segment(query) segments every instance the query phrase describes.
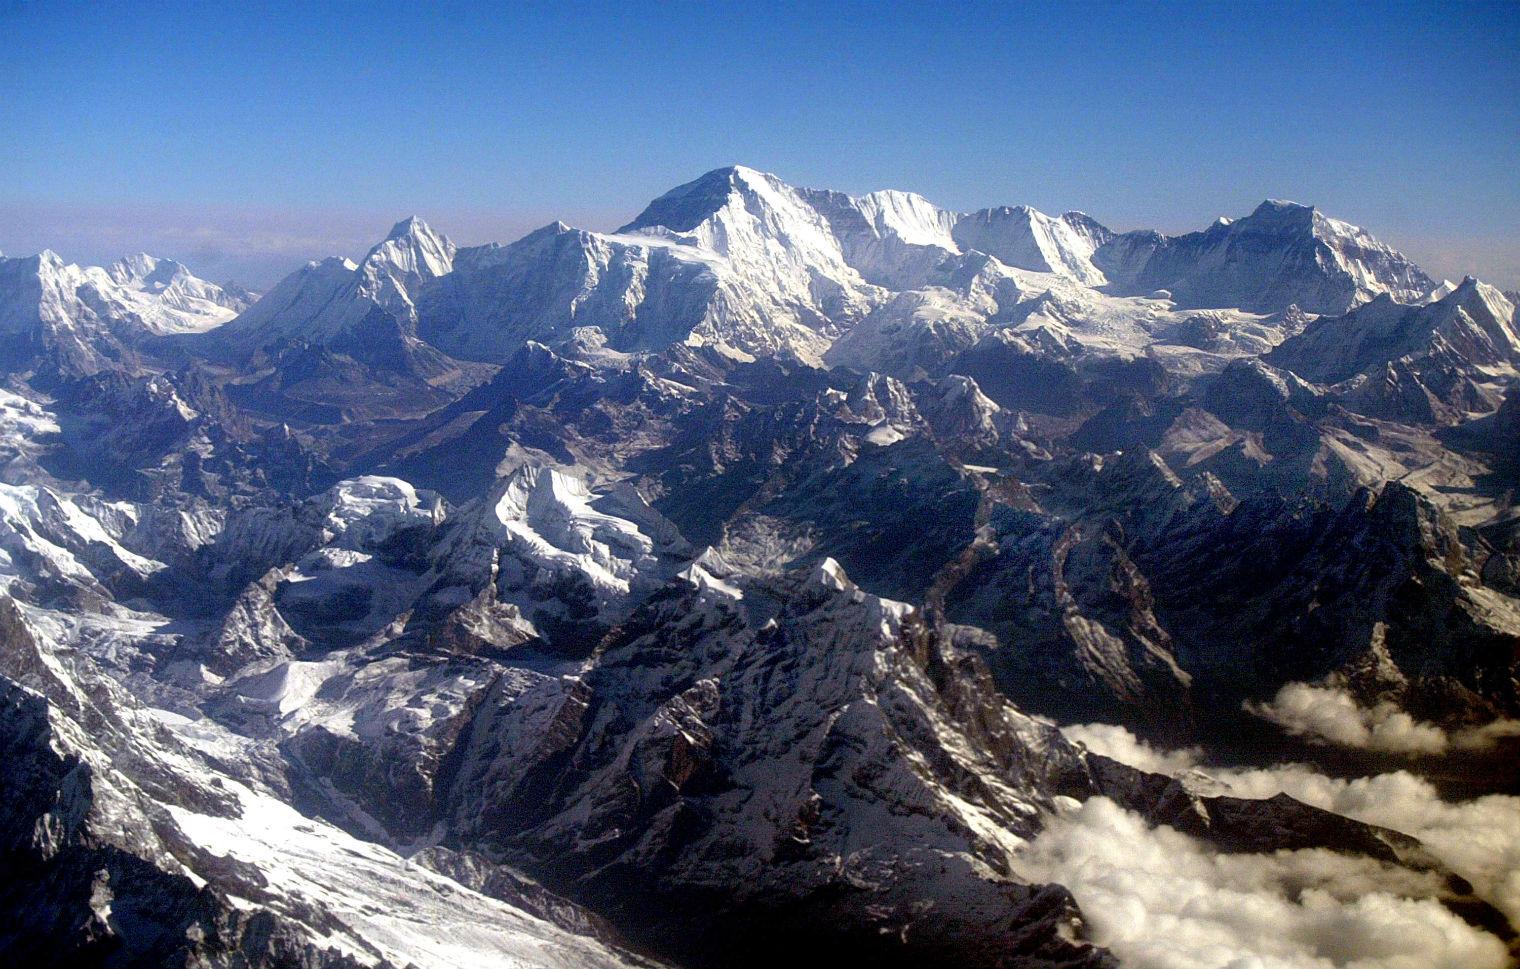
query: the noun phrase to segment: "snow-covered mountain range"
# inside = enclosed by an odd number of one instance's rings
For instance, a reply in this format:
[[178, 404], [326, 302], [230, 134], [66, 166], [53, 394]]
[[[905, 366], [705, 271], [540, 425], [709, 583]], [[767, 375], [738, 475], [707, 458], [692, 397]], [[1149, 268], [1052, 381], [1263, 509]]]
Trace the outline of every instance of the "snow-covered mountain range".
[[1020, 205], [953, 213], [905, 191], [849, 197], [735, 166], [674, 188], [610, 234], [552, 224], [509, 244], [462, 248], [411, 217], [360, 259], [311, 262], [253, 301], [148, 255], [103, 268], [68, 266], [52, 253], [0, 260], [0, 962], [32, 965], [361, 966], [1171, 966], [1507, 966], [1520, 916], [1520, 660], [1520, 326], [1513, 297], [1477, 280], [1438, 282], [1363, 230], [1286, 201], [1184, 236], [1112, 231], [1082, 212], [1050, 216]]
[[143, 254], [128, 256], [106, 268], [67, 264], [52, 250], [30, 257], [0, 258], [0, 356], [22, 365], [34, 354], [46, 355], [57, 365], [78, 373], [108, 368], [135, 341], [171, 334], [199, 333], [221, 326], [249, 307], [244, 294], [198, 279], [179, 263]]

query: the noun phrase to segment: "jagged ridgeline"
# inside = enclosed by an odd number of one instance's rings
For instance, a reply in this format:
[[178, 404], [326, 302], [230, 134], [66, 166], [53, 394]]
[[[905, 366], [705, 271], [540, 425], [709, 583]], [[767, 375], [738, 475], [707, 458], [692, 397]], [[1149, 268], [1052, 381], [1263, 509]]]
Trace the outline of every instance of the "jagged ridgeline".
[[[1287, 201], [1181, 236], [1110, 230], [1088, 215], [1006, 207], [954, 213], [904, 191], [851, 197], [729, 167], [672, 190], [612, 234], [551, 224], [511, 244], [462, 248], [412, 217], [361, 258], [309, 263], [260, 296], [144, 254], [105, 268], [70, 266], [52, 253], [0, 260], [0, 963], [48, 966], [833, 966], [1070, 967], [1187, 965], [1508, 965], [1520, 916], [1517, 659], [1520, 655], [1520, 372], [1515, 297], [1477, 280], [1438, 281], [1361, 229]], [[1252, 918], [1202, 915], [1221, 898]]]

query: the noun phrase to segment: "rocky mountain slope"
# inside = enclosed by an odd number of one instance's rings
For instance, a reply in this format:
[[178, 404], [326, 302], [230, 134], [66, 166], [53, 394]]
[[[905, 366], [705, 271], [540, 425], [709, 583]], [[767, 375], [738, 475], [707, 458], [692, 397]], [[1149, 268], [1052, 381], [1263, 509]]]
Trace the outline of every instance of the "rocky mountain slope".
[[[1518, 324], [1512, 299], [1475, 279], [1443, 287], [1362, 230], [1287, 202], [1180, 237], [1109, 230], [1088, 215], [1003, 206], [959, 214], [898, 190], [854, 197], [727, 167], [673, 189], [611, 234], [553, 224], [510, 244], [459, 248], [414, 217], [355, 262], [337, 257], [302, 268], [250, 306], [169, 261], [140, 256], [103, 271], [66, 266], [52, 254], [0, 261], [0, 735], [7, 806], [0, 817], [0, 960], [62, 965], [833, 965], [1160, 966], [1113, 917], [1116, 886], [1135, 888], [1127, 911], [1160, 904], [1101, 852], [1115, 836], [1150, 840], [1275, 912], [1290, 941], [1241, 943], [1262, 965], [1404, 966], [1368, 940], [1397, 934], [1428, 960], [1499, 966], [1514, 957], [1517, 889], [1424, 814], [1362, 811], [1336, 787], [1421, 775], [1464, 803], [1445, 808], [1507, 833], [1520, 721], [1520, 519], [1514, 513]], [[1327, 919], [1361, 942], [1323, 943]]]

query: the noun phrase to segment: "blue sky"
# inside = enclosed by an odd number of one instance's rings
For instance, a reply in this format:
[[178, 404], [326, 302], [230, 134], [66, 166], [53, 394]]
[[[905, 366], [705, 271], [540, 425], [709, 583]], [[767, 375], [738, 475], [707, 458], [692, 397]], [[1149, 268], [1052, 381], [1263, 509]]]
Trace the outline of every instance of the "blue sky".
[[400, 217], [416, 212], [464, 243], [511, 239], [554, 218], [597, 229], [619, 225], [658, 193], [714, 167], [741, 161], [797, 184], [859, 192], [888, 187], [915, 190], [953, 209], [1023, 202], [1053, 213], [1077, 207], [1118, 228], [1200, 229], [1218, 214], [1244, 215], [1263, 197], [1296, 198], [1366, 227], [1443, 275], [1472, 271], [1508, 286], [1520, 285], [1520, 4], [900, 4], [760, 5], [666, 3], [475, 5], [440, 3], [246, 4], [0, 0], [0, 250], [13, 254], [51, 246], [73, 260], [99, 261], [138, 248], [180, 258], [205, 275], [263, 286], [310, 257], [359, 253]]

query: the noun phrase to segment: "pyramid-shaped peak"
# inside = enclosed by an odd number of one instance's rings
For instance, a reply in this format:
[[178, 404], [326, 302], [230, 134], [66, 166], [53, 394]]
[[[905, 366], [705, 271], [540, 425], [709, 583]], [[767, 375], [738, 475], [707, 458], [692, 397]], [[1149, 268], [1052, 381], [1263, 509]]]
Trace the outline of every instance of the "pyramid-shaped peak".
[[1247, 218], [1225, 223], [1224, 227], [1235, 226], [1268, 224], [1290, 226], [1311, 226], [1319, 215], [1318, 211], [1312, 206], [1292, 201], [1279, 199], [1266, 199]]
[[433, 236], [437, 235], [425, 221], [418, 216], [412, 215], [395, 223], [387, 236], [386, 241], [398, 240], [423, 236]]
[[450, 240], [436, 232], [417, 216], [412, 216], [395, 224], [387, 238], [371, 250], [363, 262], [369, 272], [379, 271], [434, 277], [444, 275], [451, 271], [456, 248]]
[[652, 201], [639, 216], [618, 231], [625, 232], [648, 228], [661, 227], [677, 232], [689, 232], [724, 207], [737, 192], [784, 188], [784, 183], [774, 176], [748, 167], [735, 165], [712, 170], [691, 181], [675, 187]]
[[1513, 318], [1515, 311], [1514, 303], [1504, 292], [1468, 274], [1450, 293], [1436, 301], [1437, 305], [1450, 305], [1460, 307], [1472, 314], [1486, 313], [1496, 319], [1506, 322]]

